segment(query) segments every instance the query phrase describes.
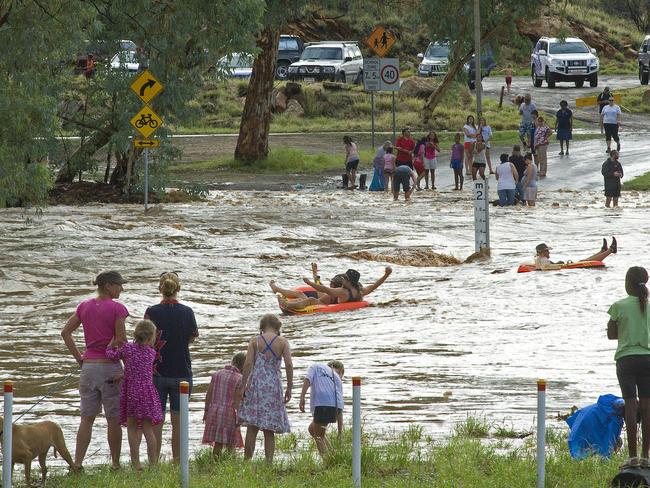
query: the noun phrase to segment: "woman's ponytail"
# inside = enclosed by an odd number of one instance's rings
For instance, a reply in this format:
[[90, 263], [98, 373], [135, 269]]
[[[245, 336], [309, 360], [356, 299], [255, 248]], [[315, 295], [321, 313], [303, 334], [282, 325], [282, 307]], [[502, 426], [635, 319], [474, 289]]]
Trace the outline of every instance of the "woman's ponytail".
[[629, 268], [626, 274], [626, 290], [629, 295], [638, 297], [640, 308], [642, 313], [646, 312], [648, 300], [648, 291], [647, 284], [649, 275], [645, 268], [638, 266], [634, 266]]

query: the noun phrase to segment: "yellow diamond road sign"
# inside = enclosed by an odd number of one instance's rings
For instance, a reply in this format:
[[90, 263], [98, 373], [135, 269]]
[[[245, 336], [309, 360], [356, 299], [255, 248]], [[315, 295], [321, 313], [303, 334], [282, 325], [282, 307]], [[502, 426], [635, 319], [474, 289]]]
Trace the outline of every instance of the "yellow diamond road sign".
[[396, 40], [392, 33], [391, 33], [382, 26], [377, 26], [366, 40], [366, 44], [380, 57], [384, 57], [394, 44]]
[[149, 70], [145, 70], [131, 83], [131, 88], [135, 93], [144, 103], [148, 103], [162, 91], [164, 87]]
[[130, 121], [131, 125], [145, 138], [147, 138], [156, 131], [159, 127], [163, 125], [163, 120], [149, 107], [145, 105]]

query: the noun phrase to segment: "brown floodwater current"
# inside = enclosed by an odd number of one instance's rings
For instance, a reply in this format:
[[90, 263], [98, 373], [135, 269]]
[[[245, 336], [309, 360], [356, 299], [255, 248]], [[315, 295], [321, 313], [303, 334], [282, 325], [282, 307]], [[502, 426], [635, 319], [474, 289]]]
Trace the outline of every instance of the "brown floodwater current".
[[[491, 208], [492, 259], [486, 262], [433, 267], [392, 264], [393, 274], [368, 300], [375, 306], [358, 311], [283, 318], [283, 333], [292, 345], [295, 368], [294, 396], [288, 406], [293, 429], [304, 431], [310, 418], [297, 410], [301, 379], [310, 363], [337, 358], [346, 364], [345, 394], [350, 414], [351, 376], [362, 376], [363, 415], [369, 427], [400, 430], [417, 423], [435, 438], [442, 438], [469, 415], [479, 415], [528, 431], [535, 422], [535, 381], [541, 377], [548, 379], [548, 415], [593, 402], [601, 393], [618, 393], [613, 356], [616, 343], [606, 340], [607, 308], [624, 294], [624, 274], [630, 265], [650, 265], [648, 232], [650, 197], [644, 194], [625, 195], [620, 209], [604, 209], [601, 191], [595, 185], [591, 190], [541, 192], [538, 208]], [[270, 278], [287, 287], [299, 285], [313, 261], [318, 261], [324, 280], [353, 266], [360, 271], [364, 285], [380, 277], [386, 263], [347, 257], [360, 251], [406, 257], [413, 249], [426, 248], [464, 260], [474, 251], [473, 209], [469, 191], [445, 191], [416, 193], [411, 204], [393, 203], [388, 195], [368, 192], [341, 192], [325, 184], [288, 192], [244, 191], [214, 191], [205, 203], [167, 205], [145, 216], [141, 207], [130, 205], [59, 206], [45, 208], [41, 217], [13, 209], [0, 211], [0, 330], [0, 378], [15, 379], [15, 412], [24, 411], [76, 366], [60, 338], [60, 330], [79, 302], [93, 295], [92, 279], [100, 270], [117, 269], [129, 280], [120, 299], [132, 313], [126, 325], [129, 332], [148, 306], [157, 303], [157, 278], [165, 270], [178, 271], [182, 281], [180, 300], [195, 309], [201, 337], [191, 346], [195, 383], [191, 399], [190, 440], [193, 451], [201, 446], [203, 397], [212, 371], [225, 365], [235, 352], [244, 350], [262, 314], [279, 310], [268, 285]], [[532, 260], [535, 244], [544, 241], [553, 248], [552, 258], [579, 260], [598, 250], [603, 237], [619, 236], [620, 253], [607, 259], [605, 269], [516, 274], [517, 265]], [[78, 379], [76, 375], [56, 389], [21, 421], [52, 419], [62, 424], [69, 449], [73, 451], [79, 412]], [[105, 421], [97, 420], [88, 463], [106, 461]], [[129, 453], [125, 434], [122, 452], [125, 460]], [[82, 345], [81, 330], [75, 338]]]

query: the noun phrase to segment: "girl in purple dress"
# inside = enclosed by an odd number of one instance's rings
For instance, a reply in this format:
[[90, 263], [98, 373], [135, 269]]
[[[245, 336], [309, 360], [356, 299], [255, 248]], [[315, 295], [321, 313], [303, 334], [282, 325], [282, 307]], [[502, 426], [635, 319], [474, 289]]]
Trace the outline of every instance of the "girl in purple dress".
[[143, 433], [147, 444], [148, 461], [150, 465], [156, 464], [157, 458], [156, 438], [153, 430], [153, 426], [161, 423], [163, 418], [159, 395], [153, 383], [153, 364], [157, 353], [153, 347], [155, 336], [155, 326], [150, 320], [142, 320], [136, 325], [134, 333], [134, 342], [128, 343], [118, 348], [114, 347], [114, 339], [106, 350], [106, 357], [112, 360], [122, 359], [124, 363], [124, 377], [121, 384], [120, 397], [120, 423], [127, 428], [128, 438], [132, 464], [135, 469], [140, 470], [139, 449]]

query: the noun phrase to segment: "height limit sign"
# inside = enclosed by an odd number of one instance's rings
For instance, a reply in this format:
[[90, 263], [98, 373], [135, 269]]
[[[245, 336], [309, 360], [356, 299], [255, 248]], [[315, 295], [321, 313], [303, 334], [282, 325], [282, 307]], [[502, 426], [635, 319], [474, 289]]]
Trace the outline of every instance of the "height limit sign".
[[368, 58], [364, 60], [364, 87], [366, 91], [399, 91], [400, 85], [399, 58]]

